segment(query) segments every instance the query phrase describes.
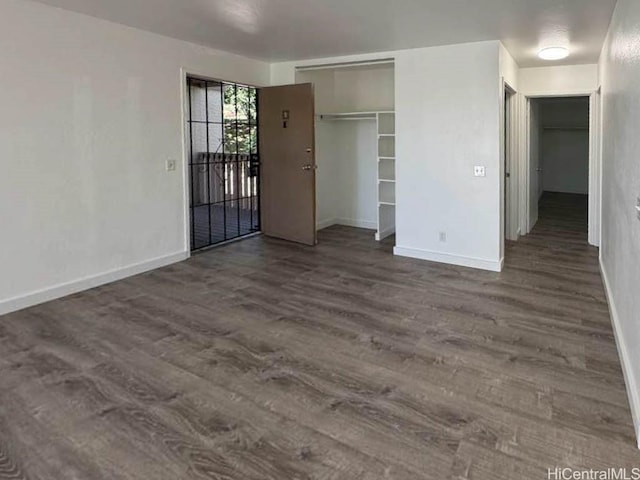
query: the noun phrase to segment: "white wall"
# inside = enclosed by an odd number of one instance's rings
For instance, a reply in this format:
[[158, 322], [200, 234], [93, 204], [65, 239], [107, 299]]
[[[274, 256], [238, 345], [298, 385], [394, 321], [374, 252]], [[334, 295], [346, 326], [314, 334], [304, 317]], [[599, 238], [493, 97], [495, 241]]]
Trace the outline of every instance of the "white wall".
[[376, 148], [377, 135], [375, 121], [339, 121], [317, 120], [316, 125], [316, 160], [318, 167], [316, 180], [317, 214], [317, 223], [319, 230], [335, 224], [354, 226], [362, 228], [376, 229], [377, 224], [377, 184], [376, 169], [377, 165]]
[[[396, 55], [397, 201], [397, 254], [497, 270], [501, 262], [501, 204], [500, 117], [499, 41], [402, 51]], [[486, 166], [486, 178], [473, 177], [474, 165]], [[439, 241], [440, 232], [446, 233], [447, 242]]]
[[540, 99], [541, 105], [541, 122], [543, 129], [540, 141], [542, 174], [542, 187], [543, 191], [583, 194], [589, 194], [589, 98], [584, 96], [579, 98], [553, 99]]
[[377, 229], [377, 156], [376, 152], [377, 134], [375, 119], [364, 121], [349, 121], [335, 122], [337, 134], [335, 140], [337, 164], [333, 180], [337, 189], [336, 196], [338, 200], [335, 218], [336, 224], [355, 226], [363, 228]]
[[585, 128], [589, 128], [589, 97], [571, 97], [566, 98], [538, 99], [542, 106], [541, 113], [541, 121], [543, 126], [548, 127], [566, 127], [571, 128], [576, 127]]
[[386, 111], [394, 109], [395, 94], [394, 77], [394, 67], [389, 65], [373, 66], [364, 68], [350, 69], [335, 69], [335, 111], [349, 112], [366, 111]]
[[640, 436], [640, 219], [635, 208], [640, 194], [640, 136], [637, 131], [640, 124], [640, 40], [640, 3], [635, 0], [619, 0], [612, 21], [607, 40], [602, 53], [600, 67], [603, 98], [603, 146], [602, 217], [601, 261], [628, 389], [637, 432]]
[[391, 51], [389, 52], [378, 52], [369, 54], [355, 55], [321, 58], [276, 63], [270, 64], [270, 76], [272, 85], [283, 85], [295, 83], [301, 79], [300, 72], [296, 73], [296, 67], [312, 67], [335, 64], [359, 62], [389, 60], [393, 60], [397, 52]]
[[589, 194], [589, 130], [544, 130], [541, 142], [542, 174], [542, 191], [580, 194]]
[[511, 88], [517, 91], [519, 88], [519, 82], [520, 68], [514, 59], [501, 42], [499, 45], [499, 67], [500, 75]]
[[337, 153], [338, 147], [336, 139], [339, 134], [339, 129], [340, 125], [336, 122], [324, 121], [316, 121], [315, 130], [316, 138], [315, 136], [316, 146], [323, 145], [323, 148], [316, 148], [316, 163], [317, 167], [316, 176], [316, 220], [318, 229], [322, 229], [335, 224], [337, 216], [337, 212], [339, 204], [337, 180], [336, 174], [339, 160]]
[[[295, 83], [295, 66], [303, 66], [385, 59], [395, 59], [396, 154], [397, 158], [396, 209], [396, 254], [493, 270], [501, 267], [501, 236], [500, 86], [501, 66], [499, 41], [407, 50], [275, 64], [270, 67], [272, 84]], [[473, 165], [483, 165], [488, 169], [486, 178], [473, 177]], [[440, 232], [447, 233], [447, 243], [439, 242]]]
[[[316, 205], [317, 213], [316, 217], [318, 229], [321, 229], [334, 224], [339, 200], [337, 196], [336, 171], [338, 164], [336, 138], [339, 132], [337, 122], [321, 121], [316, 121], [315, 127], [316, 143], [316, 162], [317, 166], [316, 177]], [[329, 112], [335, 112], [335, 73], [331, 70], [316, 70], [298, 74], [297, 83], [314, 83], [314, 96], [316, 113]], [[285, 80], [282, 84], [296, 83], [296, 78]]]
[[[3, 62], [0, 77], [0, 153], [3, 168], [0, 177], [0, 222], [3, 231], [0, 253], [0, 313], [18, 308], [185, 257], [187, 252], [184, 190], [180, 68], [211, 77], [260, 85], [269, 83], [270, 65], [23, 0], [0, 1], [0, 56]], [[165, 161], [170, 158], [179, 160], [177, 172], [165, 172]]]
[[547, 67], [525, 68], [520, 69], [519, 74], [519, 92], [525, 95], [540, 96], [544, 95], [571, 94], [581, 94], [590, 93], [598, 89], [598, 65], [573, 65], [571, 66], [553, 66]]

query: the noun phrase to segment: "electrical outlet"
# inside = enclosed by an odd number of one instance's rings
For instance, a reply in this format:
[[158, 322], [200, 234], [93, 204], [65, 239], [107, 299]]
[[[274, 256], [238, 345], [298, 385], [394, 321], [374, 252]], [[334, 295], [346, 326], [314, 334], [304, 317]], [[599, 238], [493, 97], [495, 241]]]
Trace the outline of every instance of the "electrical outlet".
[[176, 169], [176, 160], [172, 159], [168, 159], [166, 163], [166, 170], [169, 171], [175, 171]]
[[477, 177], [485, 177], [486, 175], [486, 170], [484, 166], [474, 166], [474, 176]]
[[439, 234], [439, 238], [440, 242], [441, 242], [445, 243], [447, 240], [447, 236], [446, 232], [440, 232]]

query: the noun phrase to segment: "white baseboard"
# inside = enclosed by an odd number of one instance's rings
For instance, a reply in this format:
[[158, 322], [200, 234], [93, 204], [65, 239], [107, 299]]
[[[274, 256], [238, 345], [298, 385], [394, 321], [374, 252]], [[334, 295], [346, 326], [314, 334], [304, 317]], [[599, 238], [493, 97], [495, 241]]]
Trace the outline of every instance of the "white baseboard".
[[395, 234], [395, 226], [394, 226], [380, 232], [376, 232], [375, 239], [378, 241], [384, 240], [386, 238], [394, 234]]
[[330, 219], [326, 219], [318, 221], [317, 222], [316, 228], [318, 231], [327, 228], [336, 224], [336, 219], [332, 218]]
[[626, 343], [624, 342], [619, 318], [612, 293], [610, 289], [610, 285], [605, 267], [600, 258], [600, 268], [611, 317], [615, 339], [622, 368], [634, 426], [636, 433], [636, 439], [640, 450], [640, 392], [636, 383], [632, 368], [632, 363], [626, 347]]
[[369, 221], [356, 219], [352, 219], [338, 218], [335, 222], [336, 224], [346, 226], [365, 229], [373, 230], [377, 230], [377, 222], [373, 221]]
[[329, 227], [335, 225], [339, 225], [373, 230], [377, 230], [377, 223], [363, 220], [352, 219], [338, 218], [331, 219], [327, 219], [317, 222], [317, 230], [321, 230]]
[[109, 283], [185, 260], [189, 257], [189, 252], [179, 252], [122, 268], [61, 284], [19, 296], [0, 301], [0, 315], [6, 314], [69, 295], [100, 286]]
[[496, 261], [455, 255], [445, 253], [435, 252], [420, 249], [401, 247], [398, 246], [393, 249], [395, 255], [449, 264], [498, 272], [502, 270], [504, 258]]

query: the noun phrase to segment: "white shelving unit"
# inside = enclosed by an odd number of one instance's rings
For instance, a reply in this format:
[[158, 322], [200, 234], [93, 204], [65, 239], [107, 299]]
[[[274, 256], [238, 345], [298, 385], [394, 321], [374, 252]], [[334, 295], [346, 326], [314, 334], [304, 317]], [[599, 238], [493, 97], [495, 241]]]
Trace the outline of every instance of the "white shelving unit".
[[376, 174], [377, 182], [377, 227], [375, 236], [376, 240], [380, 241], [395, 233], [396, 178], [395, 169], [395, 111], [365, 111], [359, 112], [323, 113], [316, 115], [323, 121], [352, 121], [371, 120], [376, 122], [377, 144], [377, 170]]
[[376, 235], [376, 240], [380, 241], [395, 233], [396, 180], [395, 167], [396, 158], [395, 149], [395, 112], [377, 112], [376, 117], [377, 124], [378, 142], [377, 150], [378, 154], [377, 170], [378, 188], [378, 225]]

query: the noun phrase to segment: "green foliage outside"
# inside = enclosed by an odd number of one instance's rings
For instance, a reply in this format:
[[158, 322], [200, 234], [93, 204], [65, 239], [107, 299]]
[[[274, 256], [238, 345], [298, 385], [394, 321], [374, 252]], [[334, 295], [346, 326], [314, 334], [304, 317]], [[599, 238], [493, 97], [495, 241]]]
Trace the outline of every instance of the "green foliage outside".
[[257, 93], [255, 88], [238, 85], [228, 84], [224, 84], [224, 103], [223, 107], [224, 121], [224, 149], [226, 153], [235, 153], [242, 154], [257, 153], [257, 126], [256, 109]]

